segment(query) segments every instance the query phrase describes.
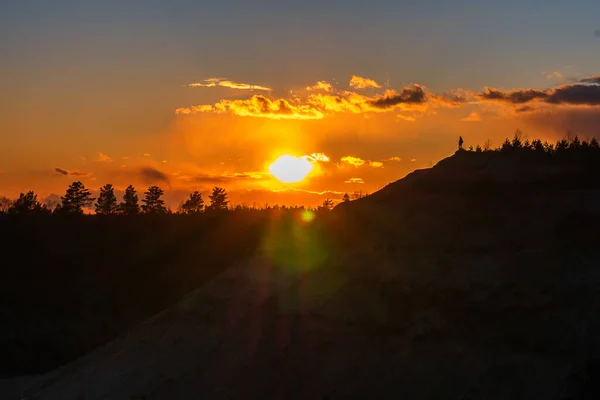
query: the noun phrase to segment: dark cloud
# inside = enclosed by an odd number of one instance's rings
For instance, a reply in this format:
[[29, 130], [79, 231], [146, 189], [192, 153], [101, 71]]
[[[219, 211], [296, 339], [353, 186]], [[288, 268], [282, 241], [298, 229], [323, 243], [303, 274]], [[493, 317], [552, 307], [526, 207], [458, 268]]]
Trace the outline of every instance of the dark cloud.
[[548, 98], [549, 94], [543, 91], [534, 89], [530, 89], [507, 91], [503, 91], [496, 89], [490, 88], [486, 88], [486, 91], [480, 94], [480, 97], [485, 100], [492, 100], [508, 102], [514, 104], [521, 104], [529, 102], [535, 99], [543, 99]]
[[400, 104], [424, 104], [427, 100], [427, 95], [423, 87], [414, 84], [412, 87], [403, 88], [401, 92], [392, 94], [387, 94], [368, 102], [370, 106], [383, 109], [392, 108]]
[[145, 183], [150, 184], [154, 183], [161, 182], [168, 184], [170, 183], [168, 176], [164, 173], [152, 167], [142, 167], [139, 171], [140, 176]]
[[88, 176], [91, 174], [87, 172], [73, 171], [71, 171], [57, 167], [56, 169], [55, 167], [55, 172], [59, 174], [67, 176], [67, 175], [74, 176]]
[[583, 83], [592, 84], [600, 84], [600, 75], [595, 75], [597, 76], [593, 76], [579, 80], [579, 82]]
[[591, 77], [580, 79], [578, 83], [565, 85], [552, 89], [518, 89], [507, 91], [499, 90], [501, 89], [486, 88], [484, 92], [479, 94], [479, 98], [483, 100], [504, 102], [517, 105], [529, 103], [536, 100], [549, 104], [561, 105], [562, 104], [570, 105], [593, 106], [600, 105], [600, 76], [591, 76]]

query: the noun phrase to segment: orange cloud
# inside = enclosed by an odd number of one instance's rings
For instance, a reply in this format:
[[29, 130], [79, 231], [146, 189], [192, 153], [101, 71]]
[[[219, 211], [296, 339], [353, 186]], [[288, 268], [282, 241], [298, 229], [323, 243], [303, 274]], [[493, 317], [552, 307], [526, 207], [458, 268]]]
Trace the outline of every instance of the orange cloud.
[[276, 119], [318, 119], [323, 118], [323, 113], [309, 105], [293, 104], [284, 99], [280, 99], [272, 100], [262, 95], [254, 95], [250, 99], [244, 100], [221, 100], [213, 106], [207, 105], [194, 106], [190, 108], [181, 108], [176, 110], [176, 114], [193, 114], [201, 112], [210, 112], [221, 113], [230, 112], [239, 116], [249, 116]]
[[365, 78], [359, 76], [353, 75], [350, 80], [349, 85], [352, 88], [358, 89], [373, 88], [381, 88], [381, 85], [380, 85], [375, 81], [371, 79]]
[[558, 71], [546, 71], [542, 73], [547, 79], [563, 79], [564, 77], [562, 73]]
[[395, 116], [397, 117], [396, 118], [404, 120], [409, 122], [413, 122], [416, 121], [416, 118], [409, 116], [399, 114]]
[[224, 80], [220, 78], [210, 78], [201, 83], [192, 83], [188, 84], [188, 87], [217, 87], [217, 86], [241, 90], [252, 90], [271, 91], [272, 89], [266, 86], [256, 85], [244, 83], [238, 83], [228, 80]]
[[341, 161], [355, 166], [361, 166], [366, 163], [365, 162], [365, 161], [357, 157], [350, 156], [346, 156], [341, 158]]
[[61, 175], [70, 176], [75, 176], [90, 177], [92, 174], [88, 172], [72, 171], [60, 168], [56, 167], [58, 168], [55, 168], [55, 172]]
[[371, 160], [370, 165], [375, 168], [380, 168], [384, 166], [383, 162], [377, 161], [372, 161]]
[[325, 81], [318, 81], [315, 85], [306, 87], [306, 90], [311, 91], [317, 91], [319, 90], [327, 92], [332, 92], [333, 90], [333, 86], [329, 83]]
[[311, 155], [307, 156], [306, 157], [310, 160], [308, 161], [319, 162], [329, 162], [330, 160], [330, 158], [323, 153], [312, 153]]
[[472, 112], [471, 114], [461, 119], [461, 121], [470, 122], [477, 122], [481, 121], [481, 117], [479, 113], [475, 112]]
[[98, 152], [95, 160], [99, 162], [111, 162], [113, 161], [112, 158], [105, 154], [101, 152]]
[[362, 178], [351, 178], [347, 180], [346, 179], [345, 183], [351, 183], [360, 184], [364, 184], [364, 182]]
[[[229, 112], [239, 116], [249, 116], [276, 119], [322, 119], [326, 114], [343, 113], [381, 113], [396, 110], [425, 112], [429, 106], [435, 108], [442, 107], [451, 108], [460, 106], [467, 100], [463, 94], [447, 94], [437, 95], [427, 92], [424, 86], [414, 84], [398, 91], [394, 90], [387, 90], [382, 94], [377, 94], [373, 96], [365, 96], [352, 91], [334, 91], [330, 84], [322, 81], [312, 87], [308, 87], [309, 91], [320, 87], [324, 93], [310, 93], [307, 98], [295, 97], [291, 99], [272, 99], [262, 95], [254, 95], [250, 99], [240, 100], [232, 100], [224, 99], [213, 105], [204, 104], [176, 109], [176, 114], [184, 115], [209, 112], [216, 113], [222, 113]], [[398, 117], [413, 121], [415, 117]]]

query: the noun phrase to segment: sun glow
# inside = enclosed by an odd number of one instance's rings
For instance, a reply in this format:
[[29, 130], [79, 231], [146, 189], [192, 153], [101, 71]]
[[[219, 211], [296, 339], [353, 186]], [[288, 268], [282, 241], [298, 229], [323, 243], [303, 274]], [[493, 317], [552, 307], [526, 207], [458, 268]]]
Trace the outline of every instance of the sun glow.
[[269, 172], [280, 181], [284, 183], [293, 183], [302, 181], [312, 170], [314, 166], [306, 157], [297, 157], [289, 155], [282, 155], [273, 162], [269, 167]]

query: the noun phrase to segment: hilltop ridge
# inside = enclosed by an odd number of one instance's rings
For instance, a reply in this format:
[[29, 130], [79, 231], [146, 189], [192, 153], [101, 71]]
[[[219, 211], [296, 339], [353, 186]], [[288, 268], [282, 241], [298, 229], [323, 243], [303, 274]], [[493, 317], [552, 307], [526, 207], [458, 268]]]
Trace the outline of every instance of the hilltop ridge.
[[510, 143], [496, 150], [478, 151], [459, 149], [452, 155], [441, 160], [431, 168], [415, 170], [404, 177], [387, 185], [380, 190], [360, 200], [363, 206], [394, 200], [406, 195], [442, 193], [449, 193], [478, 196], [501, 193], [507, 195], [527, 192], [531, 193], [560, 190], [587, 189], [600, 189], [600, 148], [595, 140], [581, 142], [576, 138], [569, 141], [564, 139], [553, 146], [536, 141], [538, 148], [531, 145], [514, 147]]

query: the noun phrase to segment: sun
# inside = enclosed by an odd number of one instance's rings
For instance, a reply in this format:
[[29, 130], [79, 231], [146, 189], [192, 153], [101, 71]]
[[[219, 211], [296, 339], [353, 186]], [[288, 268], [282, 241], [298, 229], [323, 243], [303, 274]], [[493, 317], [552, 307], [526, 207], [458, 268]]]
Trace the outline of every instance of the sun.
[[289, 155], [282, 155], [273, 162], [269, 167], [269, 172], [280, 181], [284, 183], [293, 183], [302, 181], [313, 169], [313, 164], [304, 157], [297, 157]]

